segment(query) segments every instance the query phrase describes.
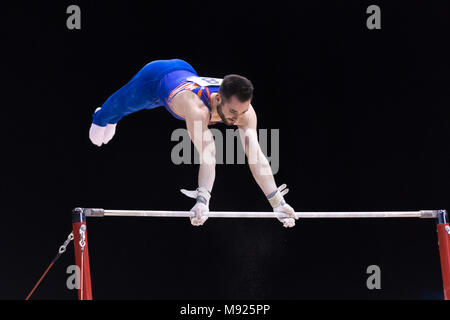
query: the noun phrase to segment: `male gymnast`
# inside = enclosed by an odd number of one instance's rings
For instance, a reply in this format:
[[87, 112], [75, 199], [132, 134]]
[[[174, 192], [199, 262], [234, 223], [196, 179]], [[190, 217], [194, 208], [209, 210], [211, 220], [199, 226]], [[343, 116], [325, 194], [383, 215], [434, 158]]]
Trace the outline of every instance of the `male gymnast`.
[[[108, 98], [103, 105], [95, 110], [89, 133], [89, 137], [93, 144], [100, 146], [109, 142], [115, 134], [117, 123], [125, 116], [143, 109], [152, 109], [163, 105], [175, 118], [185, 121], [189, 135], [200, 156], [200, 164], [198, 178], [198, 188], [194, 191], [180, 190], [186, 195], [196, 199], [196, 203], [191, 210], [191, 223], [195, 226], [202, 225], [207, 219], [211, 194], [215, 178], [215, 145], [213, 136], [208, 126], [218, 123], [223, 123], [228, 126], [237, 125], [253, 177], [266, 196], [274, 211], [286, 214], [291, 217], [279, 218], [284, 227], [293, 227], [297, 218], [293, 208], [286, 203], [283, 196], [288, 192], [285, 184], [277, 188], [268, 160], [261, 150], [257, 137], [257, 117], [251, 102], [253, 95], [253, 85], [247, 78], [237, 75], [228, 75], [221, 79], [205, 77], [200, 77], [191, 65], [179, 59], [152, 61], [146, 65], [124, 86]], [[250, 161], [251, 152], [256, 152], [251, 156], [256, 161]]]

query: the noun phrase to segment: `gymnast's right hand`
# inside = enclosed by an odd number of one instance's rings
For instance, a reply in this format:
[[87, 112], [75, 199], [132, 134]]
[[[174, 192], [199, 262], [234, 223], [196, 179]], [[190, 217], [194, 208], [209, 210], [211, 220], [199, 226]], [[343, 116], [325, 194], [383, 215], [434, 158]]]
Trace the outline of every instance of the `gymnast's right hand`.
[[197, 226], [203, 225], [204, 223], [208, 218], [207, 213], [209, 212], [209, 208], [204, 203], [198, 202], [197, 202], [195, 206], [190, 210], [190, 213], [194, 215], [190, 217], [191, 223], [192, 225]]
[[[93, 123], [92, 122], [89, 133], [89, 137], [92, 143], [100, 147], [102, 144], [106, 144], [111, 140], [115, 133], [117, 124], [108, 124], [105, 126], [100, 126]], [[99, 108], [98, 108], [94, 111], [96, 112], [101, 109]]]

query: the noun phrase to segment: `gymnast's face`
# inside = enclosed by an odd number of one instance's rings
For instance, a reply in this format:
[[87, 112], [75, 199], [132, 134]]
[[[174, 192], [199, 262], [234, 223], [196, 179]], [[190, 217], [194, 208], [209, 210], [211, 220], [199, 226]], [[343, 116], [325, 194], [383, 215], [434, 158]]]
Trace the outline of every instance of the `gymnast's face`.
[[235, 125], [240, 118], [247, 112], [250, 106], [250, 101], [242, 102], [237, 99], [236, 96], [232, 96], [232, 98], [227, 101], [219, 96], [219, 102], [217, 106], [217, 110], [220, 117], [225, 124], [229, 126]]

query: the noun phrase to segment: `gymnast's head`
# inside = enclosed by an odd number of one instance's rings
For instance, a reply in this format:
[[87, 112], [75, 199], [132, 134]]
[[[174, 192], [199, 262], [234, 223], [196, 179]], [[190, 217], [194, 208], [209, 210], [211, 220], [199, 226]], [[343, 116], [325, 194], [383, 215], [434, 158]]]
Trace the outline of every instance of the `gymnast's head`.
[[217, 111], [222, 120], [225, 124], [230, 126], [235, 124], [238, 120], [241, 117], [248, 111], [253, 95], [254, 88], [250, 80], [242, 76], [232, 74], [225, 76], [219, 89], [219, 94], [215, 97], [217, 105]]

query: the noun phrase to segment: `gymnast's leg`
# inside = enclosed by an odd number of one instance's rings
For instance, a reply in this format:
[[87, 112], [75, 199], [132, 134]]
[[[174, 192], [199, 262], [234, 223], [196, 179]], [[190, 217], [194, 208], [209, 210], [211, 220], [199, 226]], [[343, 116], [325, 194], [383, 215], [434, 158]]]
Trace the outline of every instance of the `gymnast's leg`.
[[149, 63], [142, 69], [124, 86], [109, 97], [101, 107], [96, 109], [93, 115], [93, 119], [89, 134], [90, 139], [95, 145], [100, 146], [109, 142], [114, 135], [117, 123], [125, 116], [143, 109], [150, 109], [159, 106], [159, 100], [157, 97], [157, 84], [158, 80], [155, 76], [155, 64]]

